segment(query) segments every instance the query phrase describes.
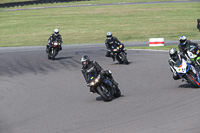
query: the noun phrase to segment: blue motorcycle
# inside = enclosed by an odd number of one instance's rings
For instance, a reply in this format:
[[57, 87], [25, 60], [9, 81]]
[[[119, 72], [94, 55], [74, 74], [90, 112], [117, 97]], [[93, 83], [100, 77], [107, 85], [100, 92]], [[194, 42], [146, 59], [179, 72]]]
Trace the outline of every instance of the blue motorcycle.
[[199, 74], [195, 68], [196, 67], [194, 67], [188, 63], [185, 59], [179, 59], [181, 60], [177, 60], [173, 67], [170, 68], [177, 73], [179, 77], [184, 79], [189, 83], [190, 83], [196, 87], [197, 88], [199, 88], [200, 86], [199, 78]]

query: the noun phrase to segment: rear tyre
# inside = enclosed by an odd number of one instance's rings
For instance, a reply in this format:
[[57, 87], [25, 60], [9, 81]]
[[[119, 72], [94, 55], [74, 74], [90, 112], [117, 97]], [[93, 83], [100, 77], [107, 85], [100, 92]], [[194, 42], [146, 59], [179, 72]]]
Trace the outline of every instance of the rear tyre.
[[116, 86], [114, 86], [114, 97], [118, 98], [119, 97], [121, 96], [121, 92], [119, 88]]

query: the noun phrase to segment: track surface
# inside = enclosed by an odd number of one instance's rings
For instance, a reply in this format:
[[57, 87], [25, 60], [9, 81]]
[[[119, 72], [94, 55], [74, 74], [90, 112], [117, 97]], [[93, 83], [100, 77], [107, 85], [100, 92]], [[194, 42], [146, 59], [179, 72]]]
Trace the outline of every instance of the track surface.
[[[199, 124], [200, 120], [200, 89], [196, 89], [184, 82], [178, 81], [174, 81], [168, 65], [168, 52], [164, 51], [127, 50], [130, 65], [120, 65], [110, 59], [105, 57], [105, 45], [85, 46], [63, 46], [63, 50], [59, 53], [56, 60], [52, 61], [47, 59], [45, 51], [45, 47], [17, 49], [15, 48], [1, 48], [0, 53], [0, 133], [100, 133], [104, 132], [109, 133], [120, 133], [124, 132], [131, 133], [200, 133], [200, 128]], [[109, 69], [113, 72], [113, 76], [118, 83], [123, 96], [110, 102], [103, 102], [97, 94], [91, 95], [82, 75], [80, 71], [81, 70], [80, 57], [84, 54], [88, 54], [92, 60], [96, 60], [105, 69]]]

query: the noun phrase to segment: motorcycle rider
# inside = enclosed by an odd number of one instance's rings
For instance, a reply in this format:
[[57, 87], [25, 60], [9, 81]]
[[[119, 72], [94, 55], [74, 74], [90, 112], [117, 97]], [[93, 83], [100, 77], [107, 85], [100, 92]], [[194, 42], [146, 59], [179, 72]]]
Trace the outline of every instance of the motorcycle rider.
[[[191, 42], [190, 40], [186, 40], [188, 39], [184, 36], [182, 36], [179, 38], [180, 44], [178, 46], [181, 56], [185, 56], [185, 55], [190, 48], [190, 47], [197, 46], [195, 48], [197, 49], [195, 49], [196, 51], [199, 47], [197, 43]], [[196, 68], [197, 68], [198, 71], [200, 69], [196, 66], [197, 65], [193, 63], [195, 62], [191, 62], [191, 66], [192, 65]]]
[[[91, 61], [88, 55], [83, 55], [81, 58], [82, 67], [81, 71], [87, 83], [88, 83], [88, 75], [90, 72], [97, 71], [99, 73], [100, 73], [109, 78], [112, 83], [113, 84], [117, 86], [118, 86], [118, 83], [115, 81], [114, 80], [112, 76], [112, 74], [110, 70], [103, 70], [103, 69], [95, 60]], [[90, 88], [90, 92], [93, 93], [95, 92], [92, 88], [91, 86]]]
[[176, 62], [176, 61], [180, 59], [180, 55], [178, 53], [176, 48], [171, 48], [169, 51], [170, 58], [169, 58], [168, 62], [170, 66], [170, 70], [172, 71], [173, 75], [173, 79], [176, 80], [180, 79], [180, 76], [175, 72], [177, 71], [174, 71], [173, 67]]
[[183, 54], [187, 53], [187, 50], [189, 50], [189, 46], [191, 45], [198, 46], [198, 44], [190, 41], [191, 40], [186, 40], [188, 39], [184, 36], [182, 36], [179, 38], [179, 42], [180, 42], [178, 46], [178, 48], [182, 55]]
[[113, 59], [114, 62], [115, 60], [115, 52], [113, 50], [117, 47], [124, 48], [124, 44], [119, 41], [116, 37], [112, 35], [112, 32], [107, 32], [106, 36], [107, 38], [105, 41], [106, 49], [107, 47], [107, 52], [105, 56], [108, 57], [112, 57]]
[[59, 33], [59, 29], [54, 29], [54, 33], [52, 33], [48, 40], [48, 45], [46, 45], [46, 50], [47, 54], [48, 52], [51, 47], [53, 42], [57, 40], [58, 42], [59, 44], [60, 42], [60, 49], [58, 50], [62, 50], [62, 37]]
[[[172, 71], [173, 75], [173, 79], [176, 80], [180, 79], [180, 77], [173, 68], [174, 64], [175, 66], [176, 61], [181, 59], [182, 58], [186, 60], [187, 60], [187, 58], [179, 53], [177, 52], [176, 48], [171, 48], [169, 51], [170, 58], [169, 58], [168, 62], [170, 66], [170, 70]], [[199, 68], [198, 67], [194, 67], [195, 65], [189, 60], [190, 61], [186, 61], [192, 66], [190, 67], [197, 69], [195, 70], [199, 70]], [[197, 73], [198, 75], [200, 74], [198, 73]], [[194, 73], [196, 73], [195, 71]]]
[[[189, 47], [189, 51], [193, 53], [195, 56], [196, 54], [196, 59], [195, 60], [199, 62], [200, 62], [200, 59], [197, 60], [197, 57], [200, 57], [200, 51], [199, 47], [194, 45], [190, 45]], [[194, 64], [192, 64], [198, 71], [200, 75], [200, 66], [196, 63], [192, 62]]]

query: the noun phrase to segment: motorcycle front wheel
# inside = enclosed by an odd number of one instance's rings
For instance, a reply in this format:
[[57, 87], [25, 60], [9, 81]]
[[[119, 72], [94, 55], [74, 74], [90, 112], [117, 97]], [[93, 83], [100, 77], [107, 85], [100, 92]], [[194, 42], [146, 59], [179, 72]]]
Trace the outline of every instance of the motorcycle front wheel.
[[186, 76], [188, 81], [192, 84], [195, 86], [193, 87], [199, 88], [200, 86], [200, 85], [196, 79], [194, 74], [187, 74]]
[[122, 53], [121, 55], [123, 59], [123, 62], [128, 65], [129, 63], [125, 54], [126, 53]]
[[112, 94], [110, 90], [109, 90], [104, 86], [98, 86], [97, 89], [98, 93], [100, 94], [104, 101], [111, 101], [112, 99]]
[[53, 49], [52, 52], [52, 58], [50, 59], [54, 60], [56, 55], [56, 51], [57, 53], [56, 49]]

